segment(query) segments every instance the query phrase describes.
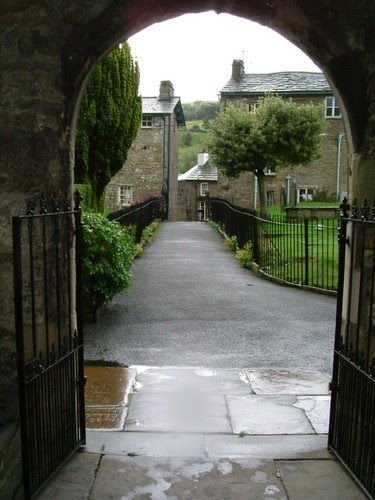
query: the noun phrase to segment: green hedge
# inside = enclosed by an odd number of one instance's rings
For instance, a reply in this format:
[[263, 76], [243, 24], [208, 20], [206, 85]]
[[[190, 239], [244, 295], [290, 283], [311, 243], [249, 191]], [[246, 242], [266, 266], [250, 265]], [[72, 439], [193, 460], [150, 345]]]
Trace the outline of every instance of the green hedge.
[[83, 236], [82, 275], [84, 312], [96, 318], [98, 310], [107, 303], [117, 294], [128, 290], [131, 282], [131, 269], [136, 249], [134, 231], [124, 228], [118, 222], [111, 222], [104, 216], [100, 214], [87, 212], [82, 214]]

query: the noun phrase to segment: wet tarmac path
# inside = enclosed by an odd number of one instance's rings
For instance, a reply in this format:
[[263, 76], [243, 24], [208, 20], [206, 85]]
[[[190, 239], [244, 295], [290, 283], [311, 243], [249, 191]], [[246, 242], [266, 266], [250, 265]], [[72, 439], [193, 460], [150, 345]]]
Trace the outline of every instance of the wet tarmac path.
[[125, 365], [172, 366], [203, 366], [240, 369], [261, 367], [317, 370], [330, 373], [332, 363], [336, 299], [332, 297], [274, 284], [260, 278], [243, 268], [224, 244], [220, 235], [206, 223], [163, 223], [153, 242], [134, 263], [132, 287], [128, 295], [118, 295], [104, 310], [97, 324], [85, 324], [85, 360], [99, 360], [116, 362]]

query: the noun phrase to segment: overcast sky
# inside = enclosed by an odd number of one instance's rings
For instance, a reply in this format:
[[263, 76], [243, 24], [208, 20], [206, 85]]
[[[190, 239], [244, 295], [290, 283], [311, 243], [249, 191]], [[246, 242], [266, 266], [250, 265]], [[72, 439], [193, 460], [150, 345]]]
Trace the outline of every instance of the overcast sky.
[[230, 78], [232, 59], [244, 59], [246, 73], [262, 73], [288, 70], [307, 71], [320, 71], [318, 67], [299, 49], [277, 33], [256, 23], [226, 14], [217, 15], [214, 11], [201, 14], [188, 14], [175, 19], [154, 25], [138, 33], [129, 39], [132, 55], [138, 59], [141, 75], [140, 93], [144, 96], [158, 96], [160, 80], [170, 80], [173, 84], [176, 94], [185, 103], [197, 100], [217, 100], [217, 94]]

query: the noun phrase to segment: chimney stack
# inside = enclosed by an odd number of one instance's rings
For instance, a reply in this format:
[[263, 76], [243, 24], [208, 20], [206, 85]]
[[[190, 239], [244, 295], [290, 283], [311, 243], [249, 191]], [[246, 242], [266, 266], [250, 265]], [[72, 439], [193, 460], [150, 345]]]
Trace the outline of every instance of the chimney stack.
[[172, 83], [169, 81], [161, 81], [160, 85], [159, 96], [159, 100], [162, 101], [171, 101], [174, 96], [174, 89]]
[[198, 153], [198, 166], [202, 166], [208, 161], [209, 155], [207, 152], [200, 152], [202, 153]]
[[232, 79], [236, 80], [240, 80], [244, 74], [244, 64], [243, 60], [233, 60], [232, 67]]

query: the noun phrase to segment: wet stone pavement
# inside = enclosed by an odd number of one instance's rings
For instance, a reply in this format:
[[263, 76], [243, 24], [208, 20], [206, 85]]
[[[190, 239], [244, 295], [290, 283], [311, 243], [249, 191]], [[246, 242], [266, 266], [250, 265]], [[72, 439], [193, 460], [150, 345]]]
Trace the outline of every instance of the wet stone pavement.
[[98, 324], [85, 324], [85, 359], [117, 362], [123, 366], [138, 365], [161, 366], [206, 366], [224, 369], [262, 368], [307, 369], [329, 373], [332, 366], [336, 298], [278, 285], [260, 278], [242, 267], [216, 230], [204, 223], [171, 222], [162, 224], [153, 242], [134, 263], [132, 285], [128, 295], [118, 295], [103, 311]]
[[39, 499], [140, 500], [184, 499], [247, 500], [269, 499], [284, 500], [357, 500], [365, 497], [327, 449], [327, 435], [330, 399], [328, 387], [333, 351], [335, 299], [272, 284], [242, 268], [214, 230], [204, 223], [168, 223], [162, 225], [153, 243], [134, 264], [132, 288], [127, 296], [118, 295], [103, 313], [97, 325], [85, 325], [85, 358], [108, 366], [88, 365], [85, 369], [87, 378], [86, 393], [87, 443], [83, 450], [72, 457], [40, 495]]
[[281, 499], [299, 500], [322, 499], [352, 500], [365, 498], [341, 466], [327, 450], [327, 436], [330, 398], [328, 389], [329, 377], [316, 372], [279, 370], [225, 370], [185, 367], [156, 367], [134, 366], [129, 368], [100, 366], [86, 366], [87, 444], [83, 452], [75, 454], [40, 495], [40, 499], [122, 499], [231, 499]]

